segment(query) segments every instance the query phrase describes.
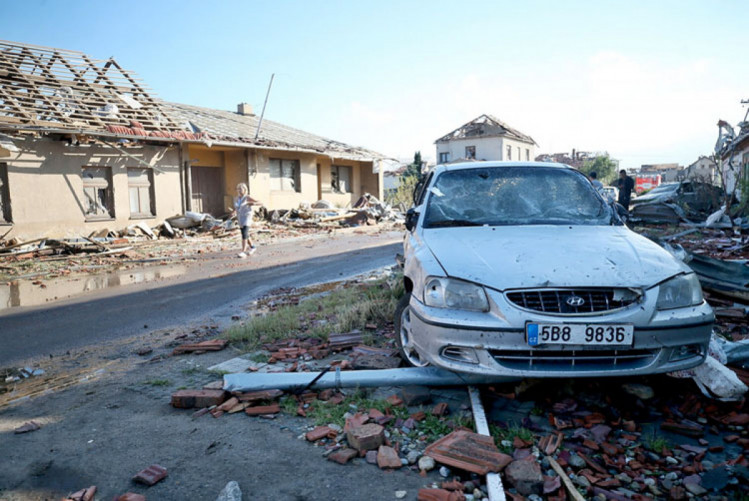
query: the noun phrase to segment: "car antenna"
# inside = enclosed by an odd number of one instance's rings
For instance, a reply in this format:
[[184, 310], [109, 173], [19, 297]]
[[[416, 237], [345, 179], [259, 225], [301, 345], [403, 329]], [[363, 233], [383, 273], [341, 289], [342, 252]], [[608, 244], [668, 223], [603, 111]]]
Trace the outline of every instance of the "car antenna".
[[272, 73], [266, 95], [261, 114], [254, 139], [255, 141], [258, 139], [263, 119], [270, 92], [274, 78], [275, 74]]

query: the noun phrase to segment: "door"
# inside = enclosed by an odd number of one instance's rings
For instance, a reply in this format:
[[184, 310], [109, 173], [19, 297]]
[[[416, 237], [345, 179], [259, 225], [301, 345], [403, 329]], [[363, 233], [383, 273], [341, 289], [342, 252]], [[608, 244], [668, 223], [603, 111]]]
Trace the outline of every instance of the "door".
[[207, 213], [217, 217], [225, 213], [227, 208], [224, 205], [224, 171], [223, 167], [191, 166], [192, 196], [192, 210], [196, 212]]

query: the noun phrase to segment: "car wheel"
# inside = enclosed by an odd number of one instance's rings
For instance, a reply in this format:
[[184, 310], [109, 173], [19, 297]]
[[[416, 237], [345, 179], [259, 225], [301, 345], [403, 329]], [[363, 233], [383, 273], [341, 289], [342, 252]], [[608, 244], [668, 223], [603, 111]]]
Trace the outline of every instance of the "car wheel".
[[429, 365], [427, 361], [423, 359], [416, 349], [413, 343], [411, 328], [410, 303], [411, 293], [406, 293], [400, 300], [396, 308], [395, 319], [396, 338], [401, 356], [409, 366], [422, 367]]

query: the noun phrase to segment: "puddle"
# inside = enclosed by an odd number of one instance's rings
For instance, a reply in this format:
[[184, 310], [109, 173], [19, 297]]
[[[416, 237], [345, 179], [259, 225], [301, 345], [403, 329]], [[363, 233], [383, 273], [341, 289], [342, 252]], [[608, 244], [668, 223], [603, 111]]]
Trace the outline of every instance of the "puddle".
[[127, 285], [143, 283], [187, 274], [187, 268], [183, 266], [162, 266], [138, 271], [130, 270], [104, 275], [71, 278], [63, 277], [42, 281], [44, 287], [34, 284], [32, 280], [16, 280], [8, 284], [0, 284], [0, 311], [21, 306], [34, 306], [72, 297], [92, 291]]

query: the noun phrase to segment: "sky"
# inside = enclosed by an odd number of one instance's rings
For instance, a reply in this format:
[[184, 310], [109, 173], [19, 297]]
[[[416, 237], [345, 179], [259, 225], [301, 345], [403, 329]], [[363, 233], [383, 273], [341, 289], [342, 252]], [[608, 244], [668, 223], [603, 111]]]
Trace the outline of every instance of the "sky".
[[114, 1], [0, 0], [0, 39], [80, 51], [102, 60], [113, 56], [121, 66], [138, 74], [160, 99], [232, 111], [242, 101], [261, 111], [271, 74], [275, 74], [265, 118], [404, 160], [420, 150], [424, 159], [435, 160], [434, 140], [486, 112], [536, 139], [538, 152], [606, 151], [626, 169], [652, 163], [689, 163], [712, 152], [718, 133], [716, 122], [722, 118], [735, 126], [747, 112], [740, 100], [749, 98], [749, 59], [744, 52], [749, 1], [535, 1], [326, 1]]

